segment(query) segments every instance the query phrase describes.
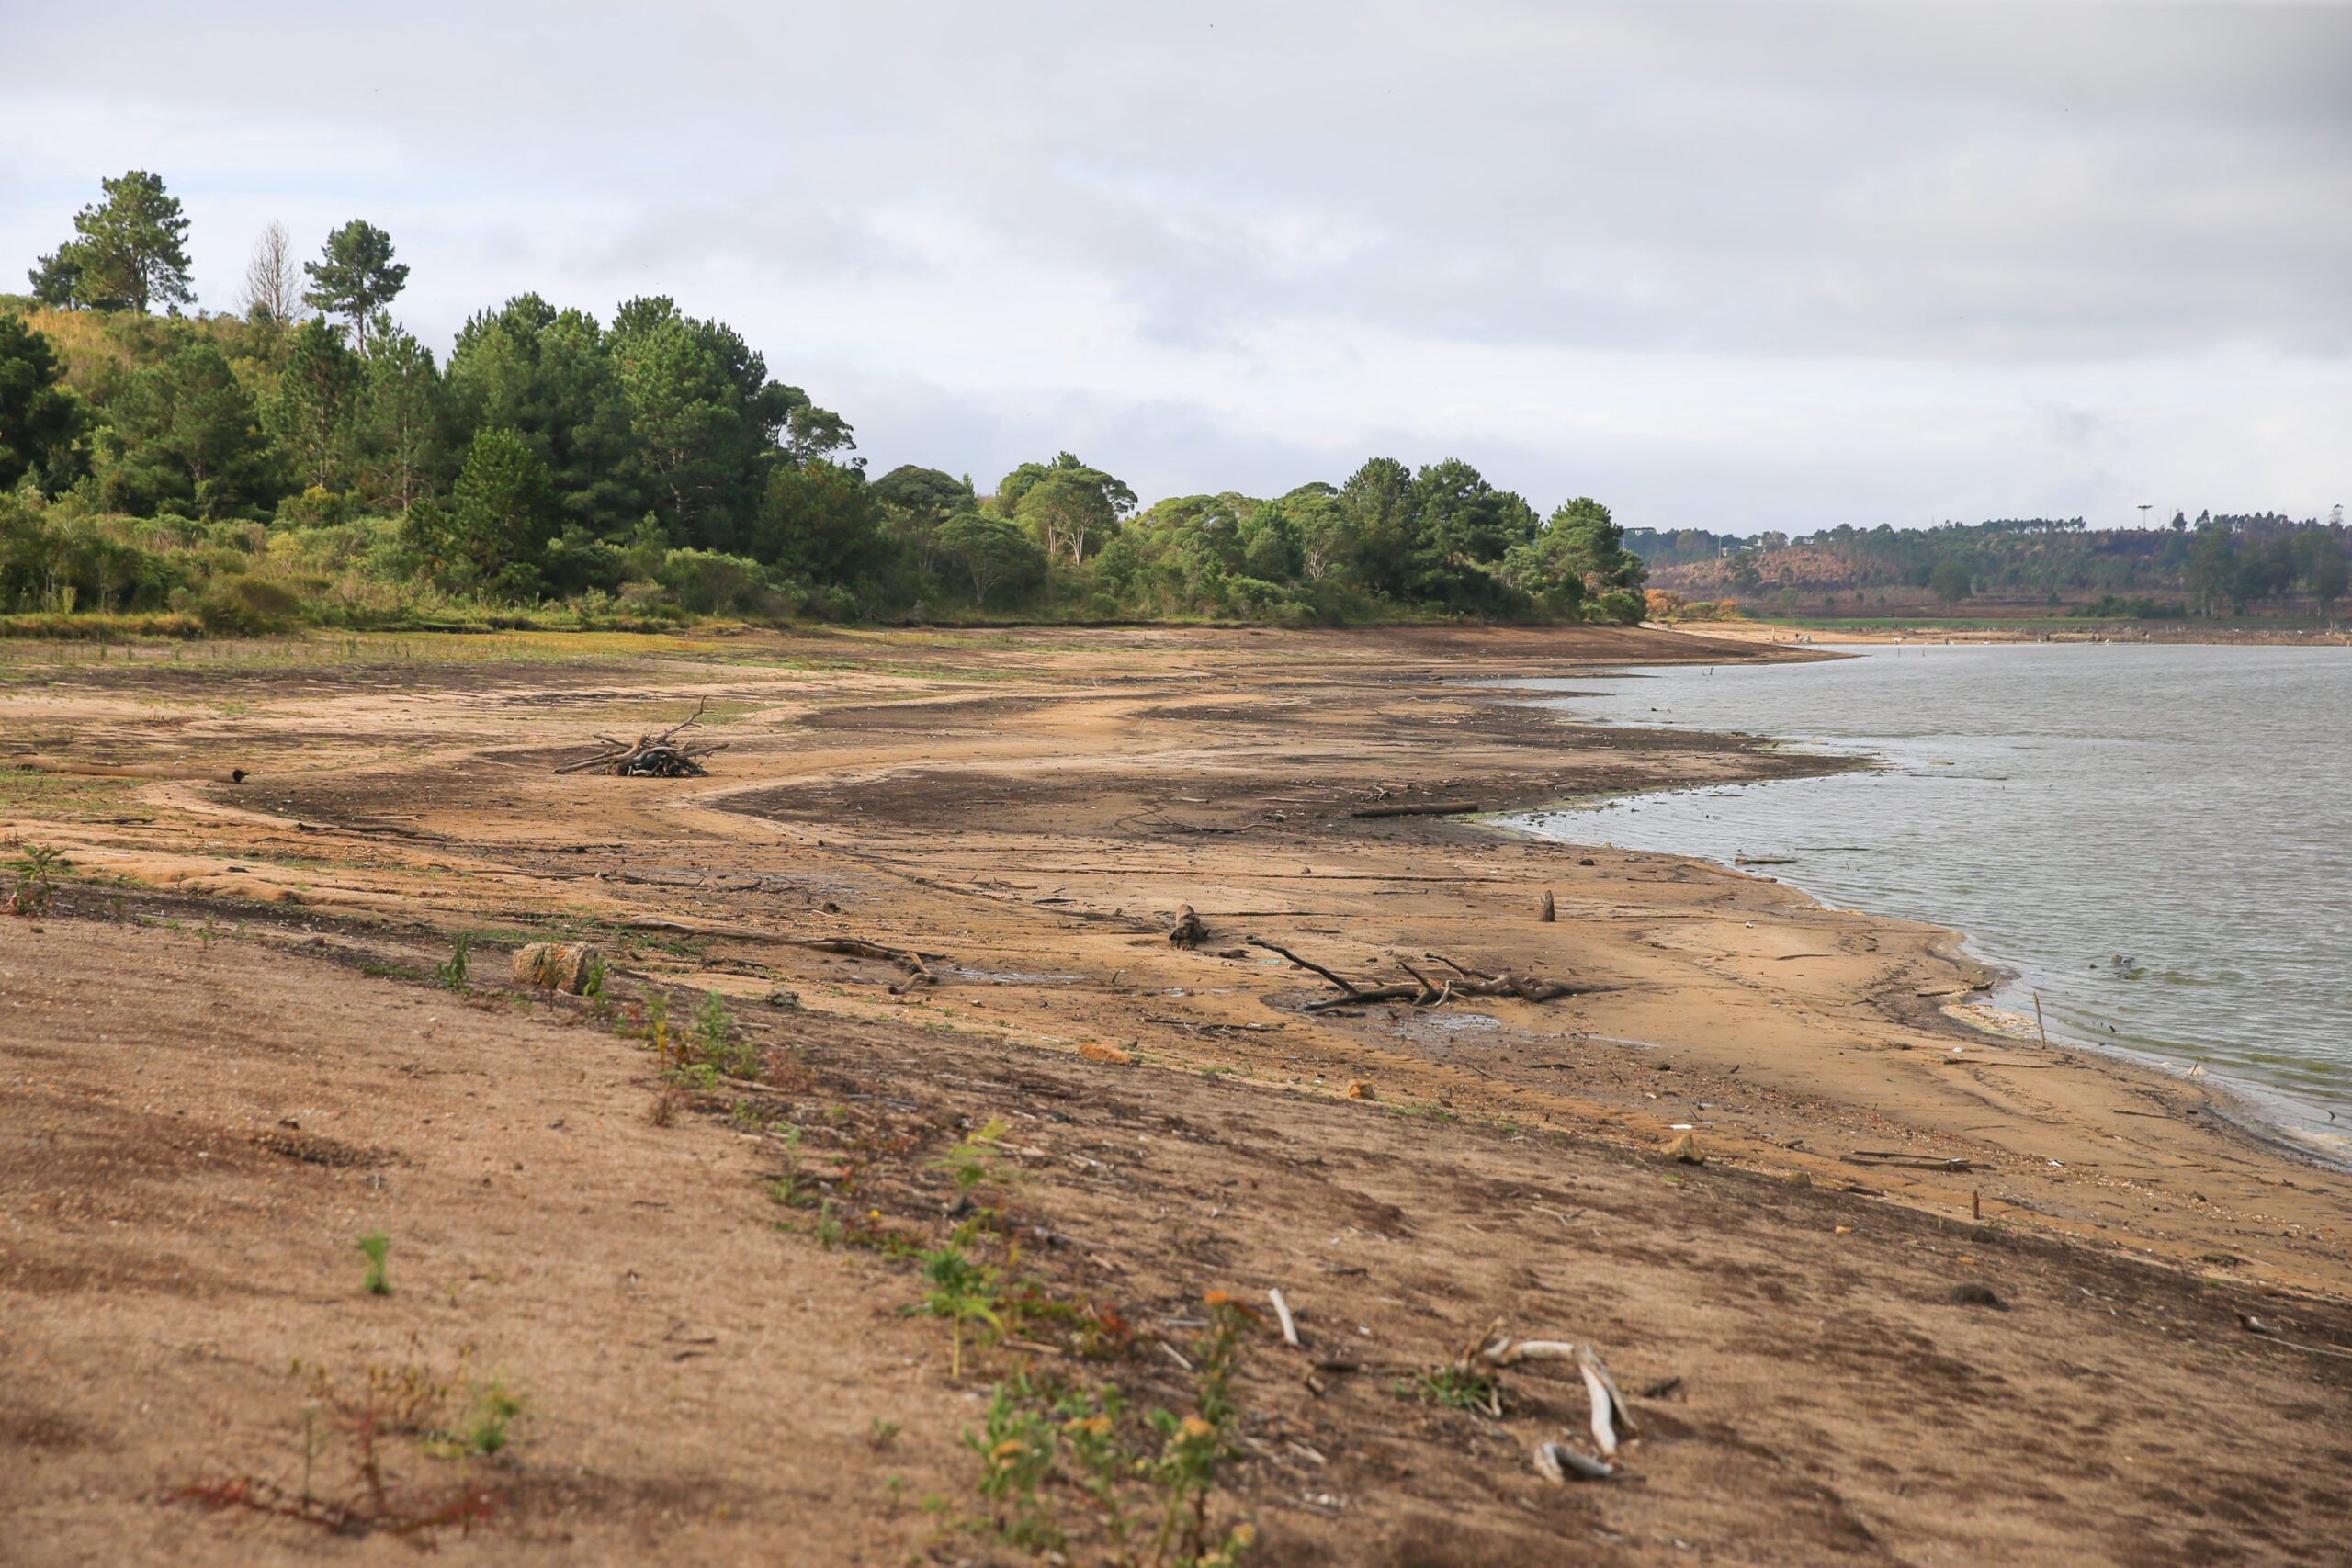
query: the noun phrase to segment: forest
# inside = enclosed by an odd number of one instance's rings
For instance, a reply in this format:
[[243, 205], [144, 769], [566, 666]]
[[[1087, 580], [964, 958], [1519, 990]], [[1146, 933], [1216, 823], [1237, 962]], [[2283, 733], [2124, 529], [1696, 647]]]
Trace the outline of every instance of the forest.
[[1671, 533], [1627, 529], [1623, 545], [1642, 555], [1652, 575], [1651, 601], [1667, 612], [1679, 598], [1732, 598], [1754, 610], [1836, 615], [1904, 615], [1961, 606], [2145, 620], [2257, 615], [2332, 616], [2347, 588], [2346, 538], [2339, 507], [2328, 520], [2296, 520], [2277, 513], [2177, 514], [2165, 526], [2093, 531], [2080, 518], [2003, 520], [1918, 529], [1836, 527], [1792, 538], [1773, 531], [1745, 538], [1692, 529]]
[[984, 491], [969, 477], [911, 464], [869, 478], [850, 422], [781, 378], [737, 331], [657, 296], [625, 300], [605, 318], [525, 293], [469, 318], [444, 359], [401, 324], [395, 308], [410, 276], [389, 233], [361, 220], [334, 230], [309, 259], [279, 224], [259, 236], [234, 310], [198, 309], [186, 250], [190, 220], [157, 175], [132, 170], [72, 219], [72, 234], [29, 269], [29, 294], [0, 297], [0, 614], [52, 625], [76, 615], [141, 616], [161, 630], [515, 624], [640, 626], [703, 616], [855, 620], [1220, 618], [1312, 622], [1430, 616], [1639, 621], [1644, 569], [1603, 504], [1579, 496], [1544, 513], [1463, 462], [1371, 458], [1344, 479], [1262, 498], [1225, 491], [1141, 502], [1127, 483], [1067, 452], [1017, 465]]

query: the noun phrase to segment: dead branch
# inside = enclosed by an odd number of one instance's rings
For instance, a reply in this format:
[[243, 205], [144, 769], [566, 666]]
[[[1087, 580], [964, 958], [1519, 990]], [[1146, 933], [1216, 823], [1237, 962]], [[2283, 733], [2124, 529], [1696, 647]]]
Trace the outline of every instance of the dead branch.
[[1193, 949], [1208, 936], [1207, 929], [1191, 905], [1185, 905], [1181, 907], [1174, 923], [1169, 933], [1168, 940], [1170, 945], [1184, 950]]
[[659, 734], [643, 733], [632, 743], [598, 734], [593, 738], [606, 750], [553, 769], [558, 775], [591, 772], [628, 777], [693, 777], [708, 776], [700, 761], [727, 747], [724, 742], [680, 742], [675, 739], [681, 731], [698, 722], [708, 703], [707, 697], [688, 717]]
[[1363, 999], [1363, 995], [1354, 985], [1329, 969], [1304, 959], [1283, 948], [1253, 936], [1248, 939], [1249, 944], [1263, 948], [1275, 953], [1321, 976], [1346, 994], [1350, 998]]

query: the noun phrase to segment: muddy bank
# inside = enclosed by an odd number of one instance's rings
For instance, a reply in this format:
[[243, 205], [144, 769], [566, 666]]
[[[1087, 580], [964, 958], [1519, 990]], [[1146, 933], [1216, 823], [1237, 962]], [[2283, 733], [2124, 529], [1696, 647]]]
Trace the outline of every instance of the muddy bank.
[[[1286, 1292], [1309, 1347], [1250, 1330], [1217, 1517], [1256, 1524], [1263, 1562], [2285, 1562], [2324, 1553], [2343, 1530], [2345, 1280], [2336, 1185], [2248, 1143], [2181, 1085], [1985, 1036], [1947, 1013], [1971, 984], [1932, 929], [1822, 908], [1776, 884], [1670, 857], [1534, 843], [1442, 817], [1353, 815], [1371, 807], [1470, 797], [1499, 807], [1820, 765], [1736, 739], [1576, 727], [1449, 682], [1622, 663], [1668, 638], [1464, 632], [1404, 636], [1129, 632], [752, 639], [611, 651], [548, 683], [543, 660], [401, 669], [396, 692], [253, 671], [196, 715], [105, 680], [5, 689], [54, 750], [130, 760], [233, 752], [253, 785], [99, 780], [11, 795], [6, 837], [60, 844], [77, 863], [52, 915], [0, 931], [0, 1175], [12, 1221], [0, 1258], [0, 1323], [12, 1356], [7, 1506], [35, 1562], [287, 1560], [365, 1551], [307, 1526], [166, 1502], [187, 1478], [300, 1466], [305, 1364], [493, 1367], [529, 1400], [491, 1523], [440, 1548], [504, 1561], [978, 1559], [984, 1544], [917, 1505], [977, 1515], [976, 1394], [1024, 1366], [1182, 1410], [1205, 1292]], [[1532, 1446], [1582, 1428], [1580, 1385], [1515, 1372], [1488, 1414], [1427, 1402], [1419, 1375], [1496, 1321], [1601, 1345], [1636, 1406], [1635, 1483], [1562, 1489], [1534, 1475]], [[1056, 1304], [957, 1375], [909, 1251], [938, 1248], [967, 1218], [944, 1160], [999, 1119], [1019, 1272]], [[702, 781], [556, 777], [546, 770], [591, 732], [634, 733], [705, 701], [729, 744]], [[1552, 1002], [1487, 995], [1306, 1010], [1338, 993], [1253, 937], [1365, 986], [1411, 974], [1535, 975], [1578, 987]], [[566, 935], [599, 941], [612, 962], [613, 1012], [503, 984], [506, 947]], [[666, 1088], [644, 1038], [657, 998], [681, 1030], [717, 994], [735, 1083]], [[394, 1295], [365, 1293], [355, 1237], [391, 1236]], [[478, 942], [468, 996], [429, 984], [460, 931]], [[1163, 935], [1186, 904], [1208, 929], [1191, 952]], [[1657, 1156], [1686, 1127], [1705, 1164]], [[878, 953], [924, 953], [929, 984]], [[842, 936], [872, 953], [782, 944]]]

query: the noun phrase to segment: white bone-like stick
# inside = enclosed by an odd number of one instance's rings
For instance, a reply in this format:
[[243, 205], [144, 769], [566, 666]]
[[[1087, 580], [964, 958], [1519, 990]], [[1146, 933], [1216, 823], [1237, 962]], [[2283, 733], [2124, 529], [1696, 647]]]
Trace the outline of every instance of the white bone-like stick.
[[1283, 1337], [1286, 1344], [1294, 1348], [1304, 1348], [1296, 1330], [1293, 1314], [1282, 1291], [1277, 1287], [1269, 1290], [1270, 1299], [1278, 1317]]

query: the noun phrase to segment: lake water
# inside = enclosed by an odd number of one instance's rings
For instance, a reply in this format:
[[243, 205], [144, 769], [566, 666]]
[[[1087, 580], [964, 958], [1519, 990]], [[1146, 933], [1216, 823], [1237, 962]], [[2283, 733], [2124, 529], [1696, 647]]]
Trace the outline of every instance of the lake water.
[[1870, 771], [1807, 780], [1663, 793], [1510, 820], [1542, 836], [1712, 858], [1790, 857], [1767, 871], [1827, 903], [1916, 919], [1962, 931], [1977, 957], [2017, 975], [1993, 999], [2029, 1016], [2039, 991], [2052, 1038], [2120, 1052], [2223, 1081], [2296, 1142], [2333, 1163], [2352, 1162], [2352, 649], [2124, 644], [1949, 646], [1909, 644], [1818, 664], [1636, 669], [1605, 678], [1512, 683], [1575, 694], [1544, 701], [1594, 721], [1753, 732], [1798, 749], [1869, 756]]

